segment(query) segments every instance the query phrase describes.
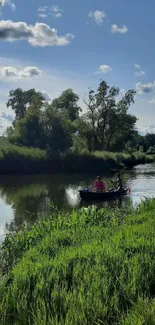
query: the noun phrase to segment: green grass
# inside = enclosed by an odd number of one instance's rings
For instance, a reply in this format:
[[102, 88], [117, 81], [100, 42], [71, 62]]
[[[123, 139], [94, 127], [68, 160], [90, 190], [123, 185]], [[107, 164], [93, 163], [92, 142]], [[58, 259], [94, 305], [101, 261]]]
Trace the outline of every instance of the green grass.
[[31, 173], [44, 172], [47, 167], [47, 154], [45, 150], [41, 150], [37, 148], [27, 148], [14, 145], [11, 144], [6, 141], [0, 141], [0, 173], [3, 174], [18, 174]]
[[22, 147], [10, 144], [8, 141], [0, 140], [0, 174], [21, 174], [50, 173], [62, 172], [89, 173], [102, 174], [112, 169], [119, 169], [123, 167], [132, 167], [138, 164], [152, 162], [155, 160], [155, 156], [146, 154], [142, 152], [136, 152], [131, 154], [125, 153], [101, 152], [75, 154], [71, 153], [67, 153], [58, 155], [54, 157], [49, 157], [46, 151], [36, 148], [30, 148]]
[[155, 217], [155, 199], [143, 203], [135, 210], [130, 209], [126, 210], [83, 210], [67, 214], [60, 213], [54, 208], [53, 213], [47, 220], [41, 221], [30, 230], [24, 229], [15, 236], [8, 236], [2, 246], [0, 263], [1, 267], [0, 294], [0, 324], [5, 325], [13, 324], [18, 325], [91, 325], [95, 324], [146, 325], [155, 325], [155, 319]]
[[32, 148], [22, 147], [15, 145], [10, 144], [7, 140], [3, 141], [1, 139], [0, 144], [0, 159], [4, 159], [7, 157], [13, 158], [16, 157], [22, 157], [26, 159], [37, 160], [35, 159], [39, 160], [46, 159], [47, 157], [46, 151], [36, 148]]
[[69, 154], [71, 155], [67, 154], [63, 156], [64, 167], [66, 171], [70, 172], [69, 171], [85, 173], [98, 173], [102, 174], [106, 171], [108, 171], [111, 169], [119, 169], [123, 167], [132, 167], [139, 164], [154, 162], [155, 158], [155, 156], [151, 155], [148, 155], [142, 152], [135, 152], [131, 154], [127, 153], [123, 153], [103, 152], [97, 151], [93, 153]]
[[133, 154], [122, 152], [124, 153], [118, 152], [120, 153], [115, 152], [111, 152], [95, 151], [95, 152], [91, 154], [91, 153], [89, 154], [91, 158], [93, 155], [95, 158], [102, 159], [106, 161], [110, 161], [110, 160], [114, 161], [118, 164], [122, 162], [127, 163], [129, 163], [133, 161], [140, 161], [145, 162], [153, 160], [153, 155], [146, 155], [146, 153], [138, 151], [131, 153]]

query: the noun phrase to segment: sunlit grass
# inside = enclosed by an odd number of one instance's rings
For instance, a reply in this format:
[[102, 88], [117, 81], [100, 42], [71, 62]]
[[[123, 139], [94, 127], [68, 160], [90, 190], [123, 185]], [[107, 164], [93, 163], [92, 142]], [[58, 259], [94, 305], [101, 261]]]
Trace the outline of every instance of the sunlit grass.
[[22, 158], [35, 160], [36, 159], [46, 159], [47, 157], [46, 151], [42, 150], [38, 148], [34, 148], [22, 147], [8, 143], [7, 141], [3, 142], [1, 140], [0, 145], [0, 159], [2, 159], [2, 160], [7, 158], [11, 159], [16, 158]]
[[30, 324], [40, 325], [44, 324], [73, 325], [113, 324], [128, 325], [154, 325], [155, 307], [155, 282], [154, 278], [155, 270], [155, 218], [155, 199], [145, 202], [134, 211], [131, 207], [126, 210], [89, 210], [74, 211], [71, 215], [60, 213], [54, 207], [51, 217], [46, 220], [40, 222], [29, 231], [24, 229], [15, 236], [8, 236], [5, 241], [1, 250], [1, 270], [2, 274], [0, 288], [0, 324], [4, 325], [9, 324], [23, 325]]

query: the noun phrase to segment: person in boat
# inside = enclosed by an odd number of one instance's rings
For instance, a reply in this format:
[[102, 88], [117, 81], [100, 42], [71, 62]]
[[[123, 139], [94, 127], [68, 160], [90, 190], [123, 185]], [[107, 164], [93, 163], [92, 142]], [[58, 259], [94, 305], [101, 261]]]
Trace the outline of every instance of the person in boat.
[[93, 185], [93, 191], [96, 192], [105, 192], [106, 191], [106, 187], [104, 182], [102, 181], [100, 176], [97, 176], [95, 181]]
[[116, 181], [112, 181], [111, 179], [111, 184], [112, 182], [115, 186], [117, 190], [122, 190], [123, 187], [122, 180], [119, 172], [117, 175]]

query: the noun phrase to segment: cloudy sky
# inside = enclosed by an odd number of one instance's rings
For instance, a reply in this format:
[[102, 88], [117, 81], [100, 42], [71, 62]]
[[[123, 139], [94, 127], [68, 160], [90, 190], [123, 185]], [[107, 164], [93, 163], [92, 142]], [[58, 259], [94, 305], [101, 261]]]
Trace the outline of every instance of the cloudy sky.
[[101, 79], [105, 80], [111, 85], [120, 86], [122, 94], [130, 88], [134, 88], [137, 92], [135, 105], [129, 110], [139, 118], [138, 125], [141, 132], [155, 132], [155, 67], [154, 62], [155, 52], [154, 39], [155, 21], [154, 17], [155, 9], [155, 0], [135, 0], [87, 0], [83, 1], [63, 0], [50, 1], [42, 0], [0, 0], [0, 108], [0, 134], [4, 131], [11, 121], [12, 111], [6, 108], [5, 102], [7, 101], [9, 90], [19, 87], [26, 89], [33, 87], [43, 92], [48, 100], [57, 96], [65, 89], [71, 87], [79, 94], [81, 98], [85, 98], [89, 87], [96, 89]]

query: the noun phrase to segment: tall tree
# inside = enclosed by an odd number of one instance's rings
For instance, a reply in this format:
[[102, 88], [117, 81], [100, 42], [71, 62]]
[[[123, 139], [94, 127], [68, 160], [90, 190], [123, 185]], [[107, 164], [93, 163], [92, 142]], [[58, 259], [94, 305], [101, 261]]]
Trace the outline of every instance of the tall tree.
[[24, 118], [17, 120], [15, 126], [13, 134], [10, 138], [10, 140], [20, 145], [30, 147], [36, 147], [41, 148], [43, 149], [45, 145], [44, 141], [44, 137], [41, 117], [42, 113], [39, 109], [32, 106], [26, 111]]
[[6, 107], [11, 107], [14, 112], [15, 112], [15, 116], [16, 120], [18, 120], [24, 118], [26, 112], [28, 107], [33, 104], [36, 107], [40, 108], [45, 100], [45, 99], [41, 93], [36, 91], [35, 89], [31, 89], [27, 91], [24, 91], [20, 88], [16, 88], [18, 89], [12, 90], [10, 91], [9, 95], [9, 99], [6, 105], [8, 106]]
[[[131, 90], [127, 91], [123, 98], [118, 101], [119, 87], [109, 87], [105, 81], [101, 81], [96, 93], [93, 89], [89, 91], [89, 97], [86, 103], [87, 109], [86, 113], [80, 116], [81, 109], [78, 105], [79, 96], [74, 93], [72, 89], [68, 89], [64, 92], [50, 104], [45, 103], [43, 95], [34, 89], [24, 91], [19, 88], [10, 92], [10, 97], [8, 101], [7, 106], [12, 108], [15, 112], [16, 117], [12, 127], [8, 129], [7, 133], [10, 139], [16, 143], [21, 145], [35, 147], [46, 148], [50, 152], [55, 152], [60, 153], [66, 151], [74, 145], [77, 151], [86, 150], [92, 151], [99, 150], [123, 150], [127, 142], [135, 143], [137, 135], [135, 129], [136, 117], [128, 113], [128, 109], [134, 101], [135, 90]], [[153, 143], [149, 137], [146, 143]]]
[[[9, 101], [8, 106], [11, 104], [16, 113], [16, 117], [14, 125], [14, 128], [9, 128], [7, 132], [10, 140], [11, 141], [20, 145], [31, 147], [47, 148], [49, 152], [62, 152], [68, 149], [72, 144], [72, 134], [77, 130], [75, 117], [78, 117], [78, 113], [79, 109], [76, 102], [79, 98], [72, 92], [69, 102], [69, 93], [66, 90], [67, 100], [65, 97], [65, 91], [63, 95], [64, 103], [68, 103], [68, 107], [63, 105], [60, 109], [59, 107], [58, 99], [54, 100], [50, 105], [44, 103], [42, 95], [32, 89], [28, 91], [24, 91], [17, 89], [12, 95], [11, 99]], [[19, 100], [21, 95], [22, 101], [22, 106]], [[43, 104], [44, 104], [44, 110], [41, 109]]]
[[119, 87], [109, 87], [105, 81], [101, 81], [96, 94], [92, 89], [89, 93], [89, 100], [85, 103], [87, 107], [86, 119], [90, 125], [92, 129], [93, 137], [92, 146], [92, 150], [109, 150], [112, 143], [116, 136], [121, 133], [123, 138], [126, 135], [127, 129], [129, 134], [134, 129], [136, 118], [128, 114], [128, 108], [134, 101], [135, 90], [129, 90], [121, 100], [117, 103], [117, 97], [119, 94]]
[[72, 89], [68, 89], [64, 91], [63, 92], [58, 98], [54, 99], [52, 103], [52, 107], [59, 111], [60, 112], [64, 112], [65, 110], [68, 114], [68, 118], [72, 121], [76, 120], [79, 116], [79, 111], [80, 113], [81, 109], [78, 105], [79, 97], [76, 93], [74, 93]]
[[68, 120], [68, 115], [64, 112], [59, 111], [54, 108], [52, 103], [50, 107], [49, 105], [43, 115], [43, 127], [44, 131], [43, 131], [46, 141], [46, 146], [51, 153], [56, 152], [63, 152], [68, 149], [72, 146], [72, 136], [76, 131], [76, 123], [70, 120]]

